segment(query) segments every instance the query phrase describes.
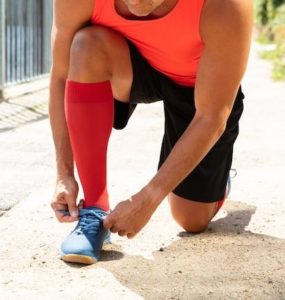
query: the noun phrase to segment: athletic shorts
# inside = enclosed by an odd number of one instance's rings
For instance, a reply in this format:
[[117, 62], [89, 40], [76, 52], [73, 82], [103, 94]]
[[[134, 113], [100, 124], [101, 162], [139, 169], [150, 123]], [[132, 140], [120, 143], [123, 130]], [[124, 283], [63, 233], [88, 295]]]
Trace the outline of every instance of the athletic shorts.
[[[129, 46], [133, 72], [133, 81], [131, 89], [130, 100], [128, 104], [120, 102], [115, 99], [115, 108], [114, 129], [123, 129], [126, 125], [137, 105], [141, 103], [152, 103], [158, 101], [163, 101], [165, 121], [164, 134], [162, 140], [160, 156], [158, 164], [158, 170], [170, 153], [175, 144], [189, 125], [195, 114], [194, 93], [194, 87], [187, 87], [176, 84], [172, 80], [149, 65], [132, 43], [128, 42]], [[232, 111], [227, 122], [226, 130], [218, 141], [199, 164], [172, 192], [181, 197], [194, 201], [208, 203], [215, 202], [224, 199], [227, 182], [232, 162], [233, 150], [234, 143], [239, 133], [239, 125], [238, 123], [243, 111], [243, 103], [244, 95], [240, 86], [239, 88]]]

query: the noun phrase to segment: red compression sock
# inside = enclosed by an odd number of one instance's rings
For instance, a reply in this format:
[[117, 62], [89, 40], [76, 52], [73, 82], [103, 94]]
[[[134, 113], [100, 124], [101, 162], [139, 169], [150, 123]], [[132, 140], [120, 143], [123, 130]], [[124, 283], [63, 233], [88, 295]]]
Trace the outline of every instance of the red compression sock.
[[213, 215], [216, 215], [223, 205], [227, 197], [226, 198], [227, 192], [228, 191], [225, 191], [224, 198], [224, 199], [217, 201], [217, 205], [215, 214]]
[[216, 202], [217, 204], [216, 209], [214, 213], [212, 218], [214, 218], [215, 215], [216, 217], [216, 215], [219, 211], [223, 205], [225, 201], [225, 199], [221, 199], [223, 200], [220, 200]]
[[113, 127], [114, 111], [114, 101], [110, 81], [95, 83], [81, 83], [70, 80], [67, 80], [65, 90], [65, 112], [68, 129], [74, 158], [82, 186], [84, 195], [84, 200], [83, 207], [96, 206], [106, 211], [109, 210], [109, 205], [107, 187], [107, 176], [106, 172], [107, 162], [107, 149], [110, 135]]
[[225, 199], [218, 201], [217, 206], [216, 213], [220, 210], [223, 205], [225, 201]]

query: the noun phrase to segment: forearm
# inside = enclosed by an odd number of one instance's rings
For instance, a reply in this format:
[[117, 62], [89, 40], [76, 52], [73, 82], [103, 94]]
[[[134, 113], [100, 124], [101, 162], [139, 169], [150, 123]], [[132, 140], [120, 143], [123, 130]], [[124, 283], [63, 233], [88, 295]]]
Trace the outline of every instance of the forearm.
[[56, 161], [57, 173], [57, 177], [66, 176], [74, 176], [74, 169], [73, 156], [65, 117], [64, 108], [64, 100], [65, 80], [57, 79], [51, 76], [50, 88], [49, 103], [49, 116], [52, 133], [55, 147]]
[[167, 159], [154, 177], [144, 189], [152, 200], [158, 204], [194, 169], [210, 150], [218, 140], [224, 131], [227, 119], [232, 109], [236, 93], [246, 68], [250, 46], [253, 14], [251, 1], [242, 0], [244, 1], [227, 1], [226, 5], [218, 6], [218, 1], [207, 1], [200, 22], [200, 33], [205, 46], [199, 64], [195, 86], [195, 101], [196, 115], [191, 123], [174, 147]]
[[196, 116], [180, 138], [166, 160], [157, 173], [144, 189], [150, 194], [150, 198], [158, 205], [183, 179], [189, 175], [214, 145], [220, 137], [224, 131], [226, 121], [226, 117], [219, 120], [211, 118], [201, 117]]

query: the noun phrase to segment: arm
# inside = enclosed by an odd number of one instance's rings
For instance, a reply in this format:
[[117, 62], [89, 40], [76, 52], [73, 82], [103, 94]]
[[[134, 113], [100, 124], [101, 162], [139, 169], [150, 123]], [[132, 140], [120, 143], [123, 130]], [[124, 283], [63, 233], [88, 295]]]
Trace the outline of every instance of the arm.
[[200, 62], [195, 89], [195, 97], [196, 113], [192, 121], [172, 150], [170, 154], [155, 176], [143, 189], [126, 201], [119, 203], [113, 212], [104, 220], [104, 226], [121, 235], [126, 235], [131, 239], [147, 223], [154, 211], [161, 202], [199, 163], [219, 139], [225, 129], [227, 120], [232, 109], [235, 97], [247, 64], [251, 38], [252, 18], [252, 3], [247, 0], [206, 0], [200, 23], [201, 36], [205, 44], [205, 48]]
[[204, 7], [200, 25], [201, 36], [205, 44], [205, 48], [200, 62], [195, 89], [195, 97], [196, 113], [194, 119], [176, 144], [169, 156], [157, 174], [146, 187], [154, 201], [158, 203], [168, 195], [197, 165], [215, 144], [224, 132], [227, 120], [232, 109], [235, 97], [247, 64], [251, 38], [252, 24], [252, 5], [251, 1], [245, 0], [232, 0], [224, 1], [216, 0], [206, 1]]
[[[68, 75], [70, 50], [73, 38], [76, 32], [85, 25], [86, 25], [91, 16], [93, 7], [93, 0], [84, 0], [85, 5], [76, 0], [54, 0], [54, 15], [51, 38], [52, 50], [52, 62], [50, 78], [49, 95], [49, 115], [51, 128], [55, 147], [56, 157], [57, 176], [56, 181], [57, 186], [52, 204], [52, 209], [64, 209], [68, 203], [68, 208], [75, 209], [76, 198], [78, 191], [78, 186], [74, 179], [73, 157], [64, 113], [64, 100], [65, 82]], [[73, 221], [72, 217], [67, 217], [63, 220], [56, 212], [56, 217], [62, 221]]]
[[73, 175], [73, 160], [64, 113], [64, 96], [65, 82], [67, 78], [69, 65], [69, 54], [72, 41], [76, 32], [85, 25], [91, 16], [93, 4], [93, 0], [85, 1], [87, 5], [84, 6], [76, 0], [54, 0], [54, 15], [51, 38], [52, 52], [52, 62], [50, 80], [49, 110], [50, 122], [55, 145], [57, 165], [57, 176]]

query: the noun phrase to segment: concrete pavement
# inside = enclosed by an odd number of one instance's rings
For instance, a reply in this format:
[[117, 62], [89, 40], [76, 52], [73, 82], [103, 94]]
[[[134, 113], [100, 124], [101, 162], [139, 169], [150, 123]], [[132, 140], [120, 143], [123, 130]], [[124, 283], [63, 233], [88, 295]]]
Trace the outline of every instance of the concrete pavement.
[[[236, 145], [233, 167], [237, 169], [239, 175], [234, 179], [230, 198], [205, 233], [193, 236], [184, 233], [172, 220], [166, 201], [157, 210], [150, 222], [134, 241], [113, 236], [114, 245], [103, 252], [102, 261], [92, 266], [81, 266], [62, 262], [59, 258], [58, 248], [62, 240], [75, 224], [58, 224], [49, 206], [54, 186], [55, 175], [53, 146], [47, 115], [47, 90], [12, 101], [17, 103], [0, 104], [0, 116], [8, 116], [0, 120], [0, 208], [2, 212], [0, 219], [0, 299], [195, 299], [285, 299], [285, 206], [284, 202], [285, 134], [285, 83], [275, 83], [270, 80], [270, 64], [258, 59], [256, 44], [251, 55], [249, 67], [243, 83], [245, 111], [241, 121], [241, 132]], [[145, 184], [155, 174], [163, 129], [163, 112], [161, 102], [149, 105], [140, 105], [123, 131], [113, 131], [109, 147], [108, 182], [112, 206], [134, 193]], [[21, 113], [14, 113], [17, 106]]]

